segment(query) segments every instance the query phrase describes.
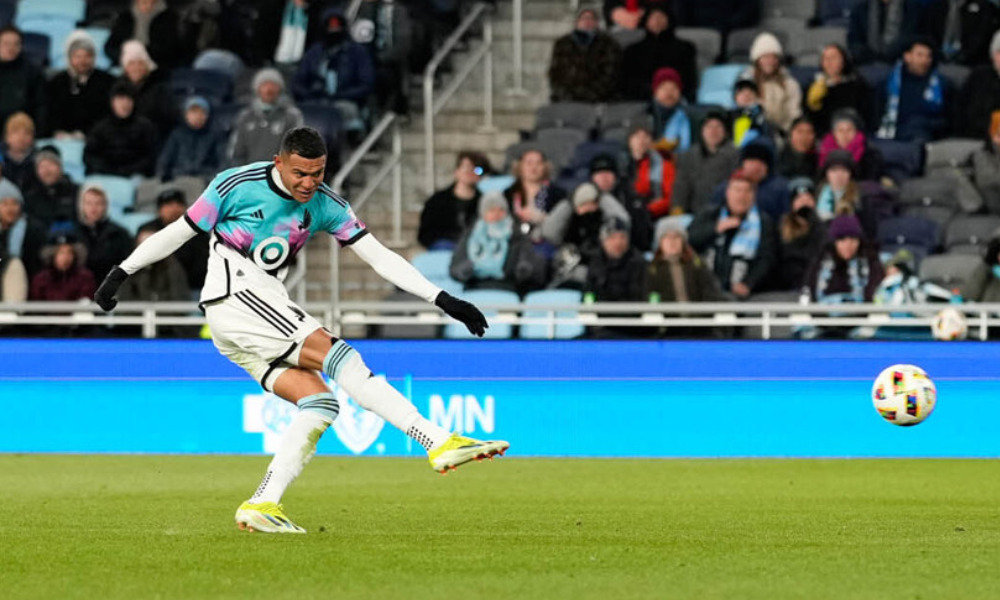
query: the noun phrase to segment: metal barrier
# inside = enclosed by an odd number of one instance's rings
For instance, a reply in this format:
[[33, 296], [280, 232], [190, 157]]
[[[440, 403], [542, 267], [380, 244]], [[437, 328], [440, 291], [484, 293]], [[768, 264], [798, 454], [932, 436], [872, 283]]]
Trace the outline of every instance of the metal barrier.
[[[521, 304], [481, 305], [480, 309], [499, 313], [489, 319], [495, 322], [516, 325], [546, 325], [551, 338], [558, 324], [578, 324], [597, 327], [760, 327], [761, 339], [772, 339], [772, 328], [805, 326], [826, 327], [929, 327], [935, 314], [945, 307], [955, 308], [966, 316], [971, 337], [987, 340], [989, 327], [1000, 327], [1000, 303], [982, 304], [931, 304], [896, 306], [869, 304], [822, 305], [816, 304], [747, 302], [743, 303], [604, 303], [542, 306]], [[5, 325], [32, 326], [66, 325], [141, 326], [144, 338], [156, 337], [156, 329], [161, 326], [180, 325], [202, 325], [205, 321], [193, 302], [121, 302], [113, 313], [105, 314], [94, 303], [50, 302], [0, 304], [0, 336]], [[444, 325], [452, 321], [434, 306], [421, 302], [307, 302], [301, 306], [337, 334], [341, 325]], [[544, 317], [524, 317], [524, 311], [547, 313]], [[576, 316], [562, 316], [558, 313], [576, 313]], [[913, 316], [899, 316], [902, 311]]]
[[[477, 3], [456, 29], [448, 38], [426, 67], [423, 78], [425, 142], [425, 187], [428, 194], [433, 193], [436, 186], [435, 179], [435, 165], [434, 118], [442, 109], [482, 60], [483, 64], [483, 97], [484, 123], [482, 127], [484, 131], [493, 130], [493, 63], [492, 22], [487, 16], [488, 5], [484, 3]], [[483, 42], [455, 74], [453, 78], [435, 100], [434, 79], [438, 68], [468, 31], [481, 19], [483, 24]]]

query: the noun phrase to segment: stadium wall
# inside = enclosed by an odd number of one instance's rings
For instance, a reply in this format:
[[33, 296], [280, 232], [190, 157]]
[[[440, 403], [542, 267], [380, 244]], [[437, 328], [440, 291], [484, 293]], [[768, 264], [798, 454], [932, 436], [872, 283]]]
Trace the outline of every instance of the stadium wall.
[[[557, 342], [357, 341], [355, 345], [376, 373], [382, 373], [439, 424], [479, 437], [499, 437], [513, 441], [512, 456], [659, 457], [1000, 457], [1000, 440], [992, 419], [1000, 394], [999, 343], [736, 342]], [[296, 409], [266, 393], [205, 341], [98, 341], [6, 340], [0, 346], [0, 452], [113, 453], [262, 453], [271, 451]], [[871, 381], [882, 368], [898, 361], [923, 366], [938, 384], [939, 403], [934, 414], [918, 427], [902, 428], [883, 422], [870, 404]], [[333, 455], [422, 455], [421, 449], [376, 416], [361, 410], [341, 394], [342, 411], [333, 431], [321, 440], [320, 453]]]

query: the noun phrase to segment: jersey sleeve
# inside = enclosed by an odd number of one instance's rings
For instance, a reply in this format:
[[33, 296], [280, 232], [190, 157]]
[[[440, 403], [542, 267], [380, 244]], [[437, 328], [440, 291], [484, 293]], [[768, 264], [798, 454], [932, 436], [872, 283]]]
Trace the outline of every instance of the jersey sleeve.
[[350, 206], [345, 201], [342, 205], [338, 203], [331, 203], [335, 205], [328, 223], [327, 231], [337, 239], [341, 246], [349, 246], [368, 233], [365, 224], [359, 220]]
[[193, 205], [189, 207], [185, 214], [185, 220], [193, 227], [204, 232], [209, 232], [215, 227], [217, 223], [225, 217], [226, 203], [218, 190], [221, 176], [212, 181]]

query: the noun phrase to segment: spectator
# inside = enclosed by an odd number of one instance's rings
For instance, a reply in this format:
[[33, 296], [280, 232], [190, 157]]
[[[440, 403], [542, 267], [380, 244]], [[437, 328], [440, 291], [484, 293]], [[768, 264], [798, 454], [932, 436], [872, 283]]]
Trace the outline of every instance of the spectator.
[[736, 148], [727, 142], [726, 117], [722, 112], [708, 112], [702, 124], [699, 142], [688, 151], [680, 154], [677, 158], [675, 182], [671, 198], [673, 211], [678, 212], [696, 214], [701, 212], [710, 205], [713, 190], [720, 184], [736, 169], [739, 157]]
[[470, 229], [465, 231], [456, 245], [450, 267], [451, 276], [464, 284], [464, 289], [500, 289], [522, 293], [542, 287], [545, 283], [545, 260], [534, 253], [530, 240], [514, 226], [514, 220], [509, 213], [507, 201], [500, 192], [492, 192], [483, 196], [479, 202], [478, 217]]
[[65, 44], [67, 68], [54, 76], [45, 87], [51, 110], [49, 125], [55, 137], [60, 138], [70, 137], [83, 140], [95, 124], [110, 113], [107, 101], [114, 79], [110, 74], [95, 67], [96, 49], [93, 39], [85, 31], [77, 30], [68, 37]]
[[5, 256], [7, 260], [20, 259], [29, 281], [41, 268], [41, 250], [46, 240], [45, 228], [41, 223], [25, 214], [23, 208], [24, 199], [20, 190], [8, 180], [0, 178], [0, 256]]
[[974, 66], [988, 61], [987, 52], [992, 37], [1000, 28], [1000, 8], [993, 0], [941, 0], [943, 1], [925, 2], [920, 25], [921, 32], [931, 35], [937, 44], [937, 50], [945, 62]]
[[108, 174], [129, 177], [134, 175], [149, 176], [153, 174], [156, 157], [155, 148], [157, 133], [153, 124], [147, 119], [134, 113], [135, 103], [133, 90], [122, 82], [117, 82], [112, 89], [110, 102], [113, 113], [96, 124], [88, 139], [84, 152], [84, 161], [88, 174]]
[[1000, 109], [1000, 31], [996, 31], [990, 45], [990, 58], [989, 63], [974, 68], [965, 83], [962, 90], [962, 97], [959, 103], [962, 128], [962, 133], [965, 137], [979, 138], [990, 125], [993, 112]]
[[936, 69], [931, 42], [924, 38], [918, 38], [909, 44], [900, 61], [898, 61], [880, 93], [878, 104], [882, 111], [878, 137], [922, 144], [939, 138], [946, 134], [948, 126], [947, 111], [950, 106], [950, 90], [947, 80], [941, 77]]
[[241, 165], [257, 161], [271, 160], [277, 152], [284, 132], [303, 124], [303, 116], [300, 110], [296, 108], [290, 98], [283, 94], [285, 85], [281, 74], [274, 68], [265, 68], [257, 72], [252, 81], [252, 85], [255, 95], [250, 105], [239, 113], [235, 120], [228, 151], [230, 165]]
[[773, 221], [767, 212], [758, 208], [755, 202], [755, 184], [757, 178], [748, 174], [741, 169], [734, 172], [727, 183], [724, 204], [696, 215], [688, 229], [691, 246], [701, 254], [721, 284], [721, 288], [744, 300], [753, 292], [760, 291], [768, 280], [772, 269], [776, 267], [777, 253]]
[[471, 151], [463, 151], [458, 154], [454, 174], [454, 180], [451, 185], [434, 193], [426, 202], [421, 213], [418, 235], [419, 242], [428, 250], [445, 249], [452, 249], [464, 231], [472, 227], [477, 217], [480, 195], [477, 185], [483, 175], [489, 171], [488, 159], [482, 153]]
[[34, 121], [39, 129], [46, 131], [47, 108], [45, 90], [45, 80], [42, 71], [25, 58], [22, 52], [23, 37], [20, 31], [11, 25], [0, 29], [0, 122], [5, 122], [15, 112], [26, 112]]
[[831, 304], [871, 302], [875, 291], [884, 277], [883, 268], [874, 249], [866, 243], [859, 220], [854, 215], [841, 215], [831, 222], [828, 229], [828, 243], [807, 276], [809, 290], [812, 301], [824, 304]]
[[844, 150], [850, 153], [854, 160], [858, 179], [864, 181], [873, 181], [878, 180], [882, 177], [884, 169], [882, 156], [878, 149], [871, 146], [862, 130], [862, 122], [857, 112], [849, 108], [838, 110], [832, 117], [831, 122], [832, 130], [823, 139], [820, 146], [819, 161], [821, 165], [825, 163], [827, 156], [832, 152], [838, 150]]
[[414, 49], [415, 30], [408, 7], [392, 0], [366, 0], [361, 3], [354, 23], [351, 29], [356, 41], [367, 47], [375, 59], [376, 69], [376, 92], [380, 105], [403, 115], [408, 111], [408, 91], [411, 56]]
[[906, 39], [918, 32], [921, 16], [921, 0], [864, 0], [851, 8], [848, 30], [848, 43], [849, 49], [855, 60], [862, 64], [879, 61], [888, 62], [898, 56]]
[[117, 81], [127, 85], [131, 91], [135, 105], [135, 114], [146, 118], [155, 125], [161, 139], [165, 139], [178, 120], [176, 108], [172, 99], [166, 88], [164, 74], [152, 60], [141, 43], [131, 39], [122, 46], [121, 61], [123, 74]]
[[742, 147], [758, 139], [771, 139], [772, 133], [763, 108], [760, 104], [757, 84], [751, 79], [739, 79], [734, 86], [734, 100], [735, 106], [730, 112], [730, 122], [732, 126], [732, 137], [734, 144], [738, 147]]
[[548, 73], [552, 102], [607, 102], [617, 97], [623, 52], [618, 43], [612, 37], [598, 30], [598, 14], [593, 9], [583, 8], [578, 11], [574, 31], [558, 39], [554, 44]]
[[665, 11], [671, 8], [670, 0], [603, 0], [603, 12], [608, 26], [614, 29], [624, 29], [633, 30], [643, 27], [645, 22], [655, 10]]
[[756, 84], [767, 121], [779, 131], [788, 132], [792, 123], [801, 113], [802, 92], [798, 83], [782, 65], [783, 49], [778, 39], [772, 34], [765, 32], [757, 36], [751, 46], [750, 57], [753, 64], [740, 76], [745, 79], [752, 79]]
[[34, 301], [64, 301], [90, 300], [96, 290], [94, 275], [86, 268], [86, 249], [72, 238], [61, 236], [43, 250], [43, 259], [46, 267], [31, 279], [30, 299]]
[[210, 179], [222, 168], [225, 151], [225, 140], [209, 125], [210, 107], [208, 101], [200, 96], [192, 96], [185, 101], [184, 121], [172, 131], [159, 157], [156, 174], [164, 181], [169, 181], [176, 177], [185, 176], [192, 176]]
[[860, 188], [853, 178], [855, 167], [854, 159], [849, 152], [842, 150], [836, 150], [828, 154], [823, 165], [823, 176], [824, 182], [818, 195], [816, 210], [822, 220], [829, 221], [839, 215], [854, 215], [858, 213], [861, 207]]
[[[175, 251], [172, 255], [183, 269], [185, 275], [187, 288], [194, 292], [199, 292], [203, 286], [207, 268], [210, 239], [210, 234], [206, 232], [200, 232]], [[140, 229], [146, 229], [156, 232], [184, 216], [188, 206], [183, 192], [175, 188], [166, 188], [156, 198], [157, 218], [142, 225]]]
[[677, 6], [679, 11], [679, 25], [686, 27], [702, 27], [714, 29], [720, 32], [724, 39], [732, 30], [756, 26], [760, 18], [760, 0], [699, 0], [679, 2]]
[[845, 48], [837, 44], [829, 44], [823, 48], [821, 59], [821, 68], [808, 90], [805, 105], [806, 114], [810, 117], [820, 137], [829, 132], [832, 126], [831, 118], [839, 110], [848, 108], [868, 117], [872, 116], [872, 91], [869, 85], [857, 74], [851, 57]]
[[972, 174], [975, 186], [981, 195], [987, 212], [994, 214], [1000, 214], [1000, 110], [994, 112], [989, 127], [989, 139], [982, 148], [974, 152], [972, 159], [973, 170]]
[[818, 170], [818, 157], [815, 128], [807, 116], [800, 116], [792, 123], [788, 143], [782, 148], [778, 160], [778, 173], [786, 178], [805, 177], [815, 180]]
[[24, 190], [35, 183], [34, 153], [35, 135], [35, 124], [27, 113], [19, 112], [10, 116], [5, 123], [4, 132], [4, 148], [2, 164], [3, 176], [15, 184], [19, 189]]
[[[951, 302], [959, 299], [950, 291], [938, 285], [928, 281], [921, 281], [915, 270], [915, 257], [909, 250], [901, 249], [885, 263], [885, 275], [873, 295], [873, 302], [885, 305], [925, 304], [931, 302]], [[930, 339], [930, 331], [924, 326], [919, 328], [919, 333]]]
[[688, 242], [688, 231], [676, 220], [666, 219], [657, 224], [655, 252], [652, 262], [648, 265], [646, 282], [643, 297], [652, 302], [670, 303], [679, 302], [720, 302], [726, 300], [713, 273]]
[[988, 244], [982, 261], [972, 275], [962, 291], [962, 295], [967, 301], [987, 303], [1000, 303], [1000, 236], [995, 236]]
[[671, 155], [654, 147], [650, 131], [641, 125], [631, 131], [628, 138], [628, 144], [630, 161], [628, 169], [628, 180], [630, 188], [630, 195], [643, 201], [650, 216], [654, 221], [668, 214], [671, 210], [672, 195], [675, 178], [675, 166]]
[[511, 212], [519, 223], [522, 233], [536, 232], [547, 215], [558, 202], [566, 198], [566, 193], [563, 189], [552, 184], [550, 180], [552, 167], [542, 152], [536, 149], [528, 149], [514, 162], [512, 171], [516, 180], [503, 192]]
[[696, 47], [690, 42], [676, 37], [676, 19], [672, 17], [668, 4], [650, 7], [643, 18], [646, 35], [641, 41], [624, 49], [623, 78], [626, 98], [638, 101], [645, 101], [653, 95], [654, 88], [650, 83], [659, 69], [671, 66], [679, 75], [680, 83], [678, 87], [686, 91], [685, 96], [688, 101], [694, 102], [697, 86]]
[[683, 104], [681, 93], [682, 89], [680, 76], [673, 68], [665, 67], [656, 71], [653, 80], [653, 95], [650, 107], [656, 139], [660, 142], [669, 150], [685, 151], [690, 148], [691, 138], [691, 123]]
[[53, 146], [44, 146], [37, 151], [34, 160], [36, 177], [32, 185], [24, 190], [25, 202], [24, 210], [29, 216], [41, 221], [50, 232], [65, 232], [72, 229], [77, 219], [76, 211], [78, 188], [63, 171], [61, 157], [57, 148]]
[[90, 185], [82, 189], [79, 200], [78, 209], [79, 220], [76, 229], [76, 235], [87, 249], [86, 265], [97, 281], [102, 281], [113, 266], [117, 265], [129, 255], [133, 248], [133, 240], [126, 230], [108, 217], [108, 200], [106, 192], [100, 186]]
[[[750, 179], [755, 185], [755, 208], [770, 216], [772, 223], [777, 222], [790, 206], [790, 193], [787, 179], [774, 173], [774, 159], [773, 148], [769, 142], [759, 141], [743, 147], [740, 152], [740, 171], [742, 177]], [[716, 188], [713, 198], [713, 204], [717, 206], [721, 205], [731, 184], [731, 180]]]
[[806, 284], [806, 276], [810, 268], [822, 251], [826, 241], [826, 229], [816, 212], [816, 202], [813, 182], [810, 178], [800, 177], [791, 181], [792, 199], [791, 211], [782, 216], [779, 225], [780, 244], [779, 249], [779, 259], [775, 273], [775, 289], [800, 291]]
[[312, 45], [303, 57], [296, 72], [292, 86], [296, 100], [300, 102], [320, 102], [332, 104], [340, 111], [346, 131], [362, 131], [364, 127], [362, 111], [375, 90], [375, 68], [371, 53], [361, 45], [351, 40], [346, 19], [343, 13], [337, 8], [328, 8], [323, 14], [325, 33], [322, 40]]
[[590, 165], [590, 181], [595, 184], [601, 193], [613, 198], [628, 212], [633, 246], [647, 249], [651, 243], [653, 226], [651, 217], [645, 200], [632, 193], [628, 182], [622, 178], [618, 161], [612, 155], [604, 154], [592, 158]]
[[603, 222], [599, 231], [600, 248], [591, 260], [588, 270], [585, 292], [600, 302], [637, 302], [643, 299], [646, 263], [641, 254], [630, 243], [629, 223], [619, 218], [609, 218]]
[[[190, 300], [190, 292], [185, 272], [175, 255], [171, 255], [133, 274], [121, 288], [119, 295], [120, 301], [146, 301], [157, 302], [186, 301]], [[159, 230], [155, 225], [147, 224], [139, 228], [135, 242], [136, 248]]]
[[168, 70], [186, 62], [185, 42], [181, 38], [180, 24], [177, 13], [168, 7], [165, 0], [133, 0], [131, 9], [119, 12], [112, 26], [111, 33], [104, 47], [106, 55], [115, 63], [125, 52], [124, 45], [130, 40], [136, 40], [148, 49], [153, 60]]

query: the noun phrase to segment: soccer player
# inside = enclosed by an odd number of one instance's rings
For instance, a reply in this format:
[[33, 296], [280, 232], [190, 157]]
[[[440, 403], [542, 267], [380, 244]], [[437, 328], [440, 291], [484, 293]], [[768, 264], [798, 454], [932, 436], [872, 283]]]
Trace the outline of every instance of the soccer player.
[[107, 312], [117, 306], [116, 292], [129, 275], [168, 256], [200, 232], [211, 232], [208, 272], [200, 301], [218, 351], [247, 371], [265, 389], [299, 406], [298, 415], [288, 428], [258, 489], [236, 512], [236, 524], [243, 530], [283, 533], [306, 533], [285, 515], [279, 499], [315, 453], [319, 438], [339, 414], [339, 404], [318, 372], [323, 371], [364, 408], [374, 412], [426, 448], [432, 468], [443, 473], [469, 461], [503, 454], [510, 445], [504, 441], [479, 441], [448, 432], [421, 416], [415, 406], [382, 378], [375, 378], [356, 350], [334, 336], [290, 299], [283, 283], [290, 261], [314, 233], [326, 231], [352, 250], [391, 283], [440, 307], [445, 313], [465, 324], [470, 332], [481, 337], [488, 326], [484, 315], [472, 304], [452, 296], [426, 280], [409, 262], [377, 241], [354, 214], [347, 202], [323, 183], [327, 151], [320, 134], [309, 127], [289, 129], [274, 160], [230, 169], [219, 174], [183, 217], [153, 235], [110, 272], [95, 294], [95, 301]]

